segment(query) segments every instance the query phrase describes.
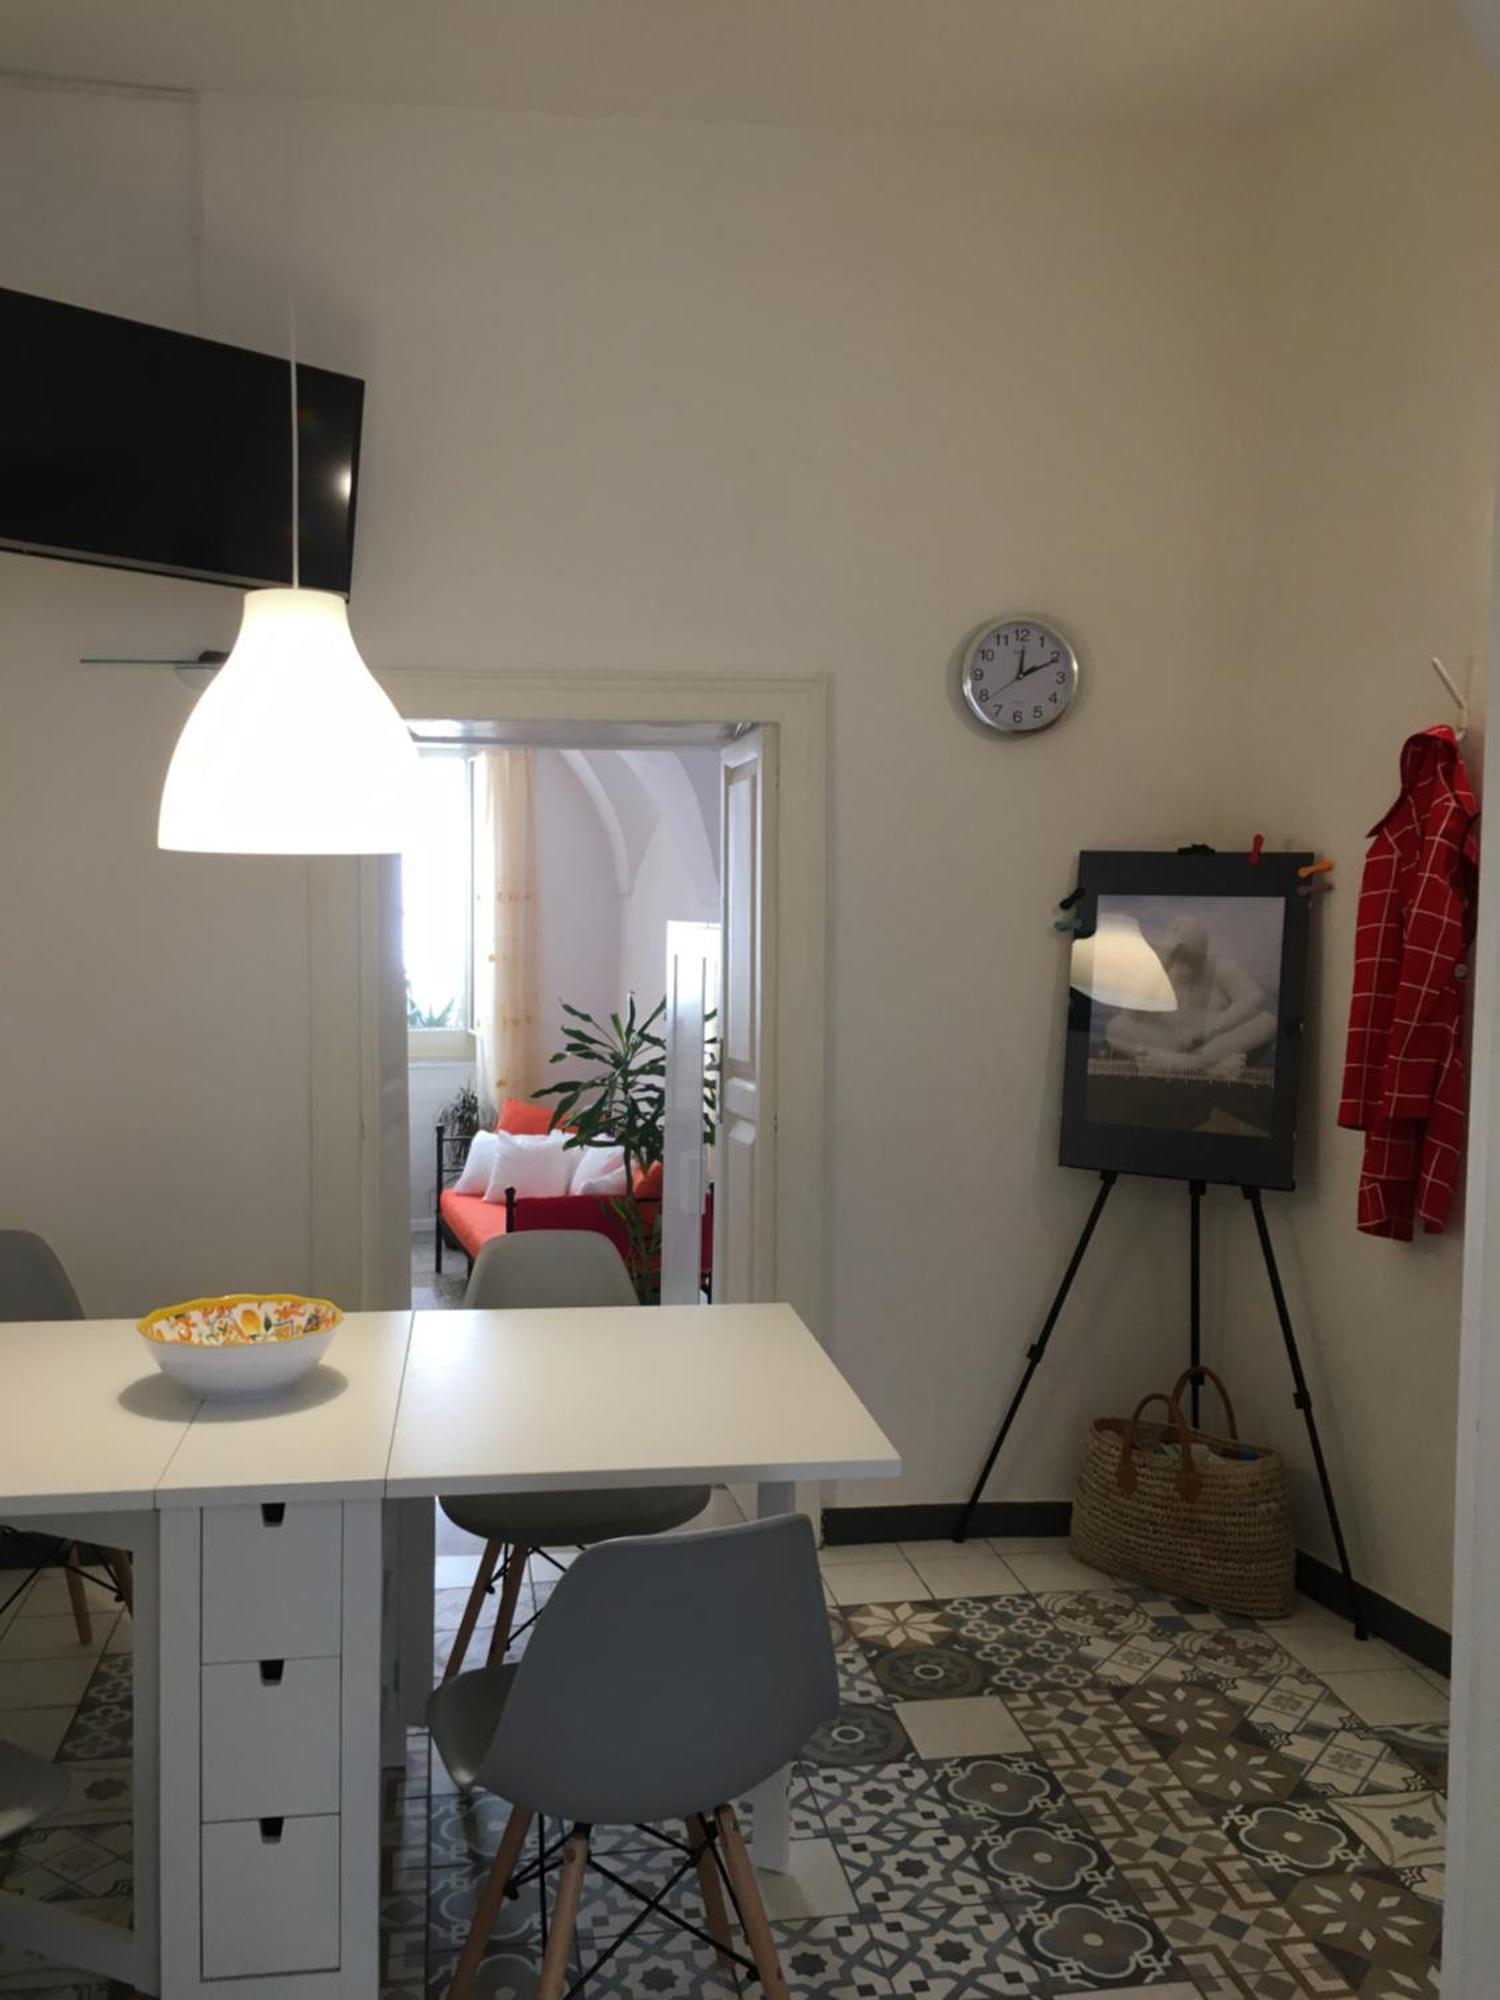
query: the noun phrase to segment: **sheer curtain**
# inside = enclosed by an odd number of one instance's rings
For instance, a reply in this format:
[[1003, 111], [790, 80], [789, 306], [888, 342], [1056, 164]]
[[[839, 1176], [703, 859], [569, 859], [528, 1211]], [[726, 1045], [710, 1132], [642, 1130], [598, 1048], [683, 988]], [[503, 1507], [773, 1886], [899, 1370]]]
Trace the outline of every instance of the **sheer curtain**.
[[542, 1080], [538, 1027], [538, 925], [532, 753], [524, 749], [482, 751], [475, 761], [474, 970], [477, 1089], [482, 1104], [497, 1103], [502, 1097], [529, 1097]]

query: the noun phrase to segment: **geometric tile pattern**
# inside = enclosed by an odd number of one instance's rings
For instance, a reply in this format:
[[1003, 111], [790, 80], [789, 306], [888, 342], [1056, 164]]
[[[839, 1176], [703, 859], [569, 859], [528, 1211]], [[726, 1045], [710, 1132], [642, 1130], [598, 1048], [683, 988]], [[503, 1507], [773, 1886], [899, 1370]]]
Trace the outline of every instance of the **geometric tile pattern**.
[[[1441, 1722], [1371, 1727], [1277, 1641], [1276, 1631], [1131, 1584], [831, 1607], [842, 1706], [806, 1745], [792, 1782], [792, 1837], [818, 1860], [821, 1902], [773, 1926], [795, 2000], [1059, 2000], [1079, 1994], [1190, 1994], [1218, 2000], [1435, 2000], [1440, 1939], [1447, 1739]], [[407, 1770], [384, 1777], [381, 1882], [383, 2000], [440, 2000], [506, 1815], [500, 1801], [457, 1795], [421, 1731], [409, 1733]], [[129, 1654], [105, 1650], [60, 1745], [74, 1790], [57, 1818], [0, 1852], [4, 1886], [129, 1920]], [[651, 1918], [628, 1936], [587, 1988], [588, 2000], [729, 2000], [735, 1989], [703, 1944]], [[481, 2000], [532, 2000], [542, 1917], [533, 1888], [508, 1904], [479, 1974]], [[15, 1954], [0, 1957], [0, 2000], [23, 1985], [30, 2000], [113, 2000], [106, 1989]], [[580, 1951], [591, 1959], [623, 1936], [639, 1908], [616, 1886], [590, 1878], [579, 1920]], [[601, 1855], [648, 1890], [666, 1880], [672, 1857], [639, 1828], [596, 1835]], [[463, 1590], [439, 1590], [440, 1658], [463, 1607]], [[543, 1606], [552, 1573], [538, 1567], [524, 1611]], [[1005, 1744], [997, 1754], [945, 1755], [990, 1739]], [[679, 1908], [701, 1922], [694, 1892], [681, 1887]], [[948, 1727], [972, 1700], [975, 1729]]]

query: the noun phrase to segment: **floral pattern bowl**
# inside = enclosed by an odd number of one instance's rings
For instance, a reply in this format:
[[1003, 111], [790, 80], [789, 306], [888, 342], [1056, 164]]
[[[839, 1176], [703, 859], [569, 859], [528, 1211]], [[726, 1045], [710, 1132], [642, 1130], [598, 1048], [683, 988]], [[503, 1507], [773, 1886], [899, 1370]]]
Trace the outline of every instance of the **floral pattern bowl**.
[[194, 1300], [154, 1311], [138, 1322], [138, 1329], [162, 1371], [198, 1397], [216, 1400], [239, 1400], [270, 1395], [290, 1385], [317, 1366], [327, 1352], [343, 1314], [329, 1301], [288, 1294], [242, 1294]]

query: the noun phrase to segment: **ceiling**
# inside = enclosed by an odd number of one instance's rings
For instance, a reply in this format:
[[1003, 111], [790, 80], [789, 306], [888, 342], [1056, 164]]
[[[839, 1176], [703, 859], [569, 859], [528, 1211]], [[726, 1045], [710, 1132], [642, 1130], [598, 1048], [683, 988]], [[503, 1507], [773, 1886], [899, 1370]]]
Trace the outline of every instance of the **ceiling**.
[[1251, 122], [1291, 95], [1452, 13], [1451, 0], [106, 0], [5, 0], [0, 9], [0, 73], [209, 92], [841, 127], [978, 130], [1014, 122], [1045, 128], [1059, 146], [1078, 122]]

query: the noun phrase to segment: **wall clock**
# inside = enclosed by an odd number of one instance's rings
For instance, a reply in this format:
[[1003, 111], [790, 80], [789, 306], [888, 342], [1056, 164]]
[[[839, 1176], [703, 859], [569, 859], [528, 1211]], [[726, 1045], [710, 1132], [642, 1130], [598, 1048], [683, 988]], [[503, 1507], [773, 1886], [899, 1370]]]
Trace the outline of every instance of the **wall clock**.
[[967, 706], [980, 723], [1002, 735], [1033, 734], [1054, 724], [1066, 714], [1078, 691], [1079, 660], [1073, 647], [1052, 622], [1027, 615], [986, 622], [966, 644], [960, 665], [960, 684]]

